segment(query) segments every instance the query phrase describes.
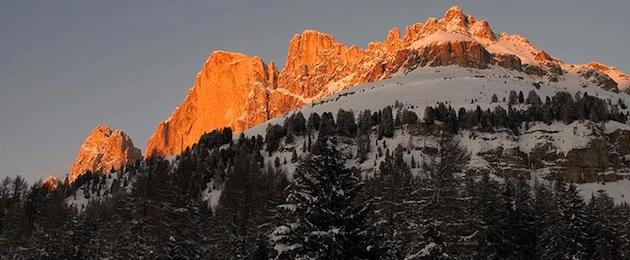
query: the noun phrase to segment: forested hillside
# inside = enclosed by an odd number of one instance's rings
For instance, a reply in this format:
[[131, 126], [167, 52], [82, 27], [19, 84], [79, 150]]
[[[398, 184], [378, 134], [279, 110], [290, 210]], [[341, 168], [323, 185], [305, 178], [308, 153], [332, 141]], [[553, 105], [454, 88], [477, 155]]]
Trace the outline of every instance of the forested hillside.
[[11, 258], [91, 258], [290, 259], [619, 259], [630, 257], [630, 206], [611, 198], [603, 189], [585, 200], [575, 185], [562, 174], [539, 176], [530, 171], [512, 172], [479, 170], [471, 161], [477, 156], [468, 150], [464, 133], [492, 133], [506, 131], [515, 136], [526, 135], [527, 125], [590, 122], [601, 124], [612, 121], [626, 122], [627, 116], [615, 108], [626, 104], [609, 102], [587, 95], [573, 96], [563, 92], [542, 101], [534, 90], [526, 95], [517, 92], [509, 94], [509, 109], [456, 109], [444, 103], [426, 107], [424, 115], [418, 115], [407, 105], [398, 102], [379, 111], [362, 111], [357, 115], [349, 110], [305, 116], [300, 112], [289, 115], [282, 125], [268, 124], [265, 135], [233, 137], [230, 128], [207, 133], [194, 145], [175, 158], [152, 157], [106, 173], [85, 173], [73, 183], [63, 182], [28, 185], [22, 178], [7, 178], [0, 185], [1, 255]]

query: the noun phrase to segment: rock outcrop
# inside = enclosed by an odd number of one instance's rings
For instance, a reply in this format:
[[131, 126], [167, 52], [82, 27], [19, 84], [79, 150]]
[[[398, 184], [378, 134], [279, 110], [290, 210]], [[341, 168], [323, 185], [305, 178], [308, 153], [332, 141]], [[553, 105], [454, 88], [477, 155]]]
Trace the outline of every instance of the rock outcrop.
[[618, 86], [616, 82], [610, 77], [606, 74], [598, 70], [594, 69], [586, 69], [578, 72], [578, 74], [582, 76], [585, 79], [596, 85], [600, 86], [603, 89], [618, 92]]
[[396, 73], [405, 73], [421, 66], [436, 66], [455, 65], [483, 69], [493, 65], [520, 71], [552, 81], [558, 81], [564, 70], [561, 61], [536, 48], [525, 38], [519, 35], [495, 34], [487, 21], [465, 15], [461, 9], [455, 6], [447, 10], [442, 19], [430, 18], [423, 23], [417, 23], [406, 27], [403, 36], [398, 28], [391, 28], [382, 42], [372, 42], [365, 48], [344, 45], [328, 34], [312, 30], [307, 30], [294, 36], [289, 43], [286, 62], [282, 71], [278, 71], [273, 64], [267, 65], [260, 58], [220, 51], [212, 53], [200, 71], [187, 97], [166, 121], [160, 123], [148, 142], [145, 156], [161, 155], [165, 156], [177, 154], [198, 141], [201, 135], [214, 129], [230, 126], [237, 133], [255, 125], [332, 94], [353, 86], [390, 77]]
[[[630, 169], [630, 131], [626, 127], [616, 128], [615, 124], [610, 124], [611, 129], [607, 129], [608, 124], [599, 124], [586, 120], [566, 125], [547, 125], [543, 123], [535, 123], [530, 129], [518, 134], [502, 129], [494, 129], [485, 131], [481, 129], [464, 132], [462, 138], [462, 147], [469, 150], [471, 154], [471, 162], [468, 169], [469, 174], [488, 173], [505, 177], [530, 176], [530, 174], [550, 180], [560, 176], [571, 182], [578, 183], [612, 182], [626, 178], [627, 173]], [[431, 137], [436, 135], [436, 127], [432, 128], [419, 124], [405, 128], [411, 135]]]
[[615, 67], [610, 66], [597, 62], [593, 62], [583, 65], [588, 68], [593, 69], [605, 74], [617, 83], [618, 88], [623, 90], [627, 93], [630, 93], [630, 75], [626, 74]]
[[81, 146], [67, 180], [71, 183], [75, 181], [78, 177], [88, 171], [94, 172], [99, 171], [106, 173], [113, 168], [116, 169], [126, 164], [142, 159], [142, 154], [140, 150], [134, 147], [132, 140], [125, 133], [120, 130], [113, 130], [105, 125], [98, 125], [85, 140]]
[[465, 67], [484, 69], [493, 61], [492, 56], [481, 44], [473, 41], [461, 41], [456, 41], [440, 42], [438, 43], [415, 47], [415, 52], [411, 57], [411, 65], [415, 67], [420, 66], [433, 66], [431, 67], [440, 66], [457, 65]]
[[277, 73], [273, 65], [268, 66], [258, 57], [250, 57], [242, 54], [218, 51], [212, 53], [197, 76], [193, 85], [186, 98], [169, 119], [159, 124], [155, 132], [148, 141], [146, 152], [146, 156], [159, 155], [171, 155], [176, 154], [198, 141], [203, 134], [212, 130], [229, 126], [235, 131], [239, 132], [255, 124], [269, 119], [269, 94], [276, 87]]

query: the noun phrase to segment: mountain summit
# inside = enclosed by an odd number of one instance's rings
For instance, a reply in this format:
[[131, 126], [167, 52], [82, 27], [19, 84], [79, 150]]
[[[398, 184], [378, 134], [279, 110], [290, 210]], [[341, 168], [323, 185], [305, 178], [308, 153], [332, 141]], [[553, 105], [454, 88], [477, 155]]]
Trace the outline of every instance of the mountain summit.
[[142, 159], [142, 152], [134, 146], [132, 140], [125, 133], [120, 130], [113, 130], [105, 125], [99, 125], [94, 129], [81, 146], [71, 170], [68, 180], [72, 184], [78, 177], [88, 171], [94, 172], [97, 171], [110, 171], [112, 168], [117, 169], [121, 166]]
[[611, 67], [597, 63], [585, 65], [567, 64], [537, 48], [523, 36], [504, 33], [496, 35], [487, 21], [465, 15], [461, 8], [455, 6], [448, 9], [442, 19], [430, 18], [423, 23], [417, 23], [406, 27], [402, 36], [398, 28], [391, 28], [383, 42], [372, 42], [365, 48], [344, 45], [336, 40], [332, 35], [308, 29], [290, 39], [285, 66], [280, 72], [273, 64], [267, 65], [258, 57], [251, 57], [241, 54], [218, 51], [212, 53], [198, 74], [188, 95], [167, 121], [160, 123], [148, 142], [145, 156], [160, 155], [166, 156], [177, 154], [197, 141], [202, 134], [218, 128], [231, 127], [236, 133], [297, 108], [356, 85], [388, 78], [398, 74], [406, 73], [418, 67], [455, 65], [466, 67], [484, 69], [491, 65], [524, 72], [537, 77], [542, 81], [558, 82], [565, 73], [579, 74], [585, 79], [611, 91], [628, 87], [627, 75]]

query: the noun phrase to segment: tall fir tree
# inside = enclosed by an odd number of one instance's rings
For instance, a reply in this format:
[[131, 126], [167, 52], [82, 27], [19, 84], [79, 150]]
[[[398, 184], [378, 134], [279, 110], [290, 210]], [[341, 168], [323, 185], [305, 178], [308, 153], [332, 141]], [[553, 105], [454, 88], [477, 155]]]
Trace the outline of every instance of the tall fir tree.
[[542, 259], [582, 259], [586, 258], [587, 250], [587, 220], [584, 201], [579, 194], [574, 184], [567, 185], [561, 177], [555, 180], [553, 194], [551, 201], [551, 211], [546, 217], [545, 221], [547, 225], [541, 235], [538, 247], [538, 256]]
[[337, 149], [333, 138], [320, 138], [313, 149], [313, 153], [308, 154], [300, 163], [294, 175], [294, 182], [287, 197], [287, 203], [279, 207], [285, 210], [285, 214], [280, 214], [281, 223], [271, 235], [271, 241], [274, 245], [278, 259], [365, 259], [374, 258], [368, 234], [365, 230], [367, 209], [369, 205], [365, 203], [356, 204], [356, 199], [364, 184], [355, 169], [346, 167], [344, 158]]
[[590, 202], [587, 207], [589, 218], [589, 223], [588, 244], [589, 248], [588, 257], [592, 259], [602, 260], [607, 259], [622, 259], [623, 255], [623, 238], [622, 223], [623, 219], [615, 209], [615, 205], [613, 199], [607, 195], [605, 191], [600, 190], [597, 194], [593, 194]]
[[465, 255], [462, 251], [468, 242], [462, 238], [472, 235], [465, 230], [468, 215], [463, 206], [467, 201], [462, 190], [462, 180], [460, 175], [464, 171], [470, 156], [455, 142], [450, 134], [442, 130], [439, 136], [437, 153], [431, 162], [425, 165], [425, 170], [427, 174], [427, 178], [418, 182], [417, 190], [418, 200], [423, 202], [417, 208], [415, 213], [418, 240], [413, 247], [412, 253], [408, 257], [415, 259], [451, 259]]
[[413, 193], [414, 189], [414, 179], [410, 172], [410, 168], [403, 159], [403, 148], [399, 145], [395, 150], [392, 156], [386, 153], [385, 158], [380, 164], [378, 174], [370, 180], [370, 196], [374, 198], [374, 209], [370, 217], [375, 232], [379, 234], [380, 244], [385, 253], [382, 258], [393, 259], [402, 259], [409, 253], [411, 242], [414, 238], [412, 231], [410, 227], [414, 225], [411, 214], [413, 207], [418, 205], [419, 201], [415, 201], [408, 195]]

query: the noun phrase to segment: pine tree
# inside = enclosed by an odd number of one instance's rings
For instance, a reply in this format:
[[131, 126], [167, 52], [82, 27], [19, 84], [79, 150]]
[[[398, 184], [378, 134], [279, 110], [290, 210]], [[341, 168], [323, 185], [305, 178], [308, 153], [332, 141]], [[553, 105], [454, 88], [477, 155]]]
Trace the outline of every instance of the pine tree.
[[358, 134], [359, 136], [364, 135], [370, 135], [372, 127], [372, 117], [371, 119], [372, 114], [371, 114], [370, 110], [364, 110], [364, 111], [360, 113], [358, 121]]
[[392, 113], [392, 110], [391, 106], [388, 106], [382, 110], [382, 115], [381, 120], [378, 126], [378, 137], [379, 141], [382, 137], [384, 137], [392, 138], [394, 135], [394, 121]]
[[622, 249], [622, 243], [623, 231], [619, 229], [622, 225], [620, 216], [616, 213], [613, 199], [607, 195], [605, 191], [600, 190], [598, 194], [594, 194], [588, 206], [588, 210], [591, 230], [589, 232], [590, 251], [588, 255], [590, 259], [622, 259], [623, 252]]
[[294, 136], [292, 132], [293, 131], [287, 131], [287, 134], [285, 140], [285, 144], [292, 144], [294, 141]]
[[260, 219], [260, 215], [264, 215], [267, 202], [262, 194], [264, 190], [260, 185], [261, 179], [261, 174], [255, 162], [252, 161], [250, 155], [243, 151], [239, 151], [234, 163], [232, 172], [227, 179], [216, 210], [215, 227], [212, 236], [217, 247], [217, 258], [224, 259], [239, 258], [245, 258], [250, 254], [256, 250], [259, 241], [265, 240], [263, 237], [264, 233], [257, 227], [265, 221]]
[[355, 122], [355, 119], [354, 114], [351, 110], [349, 111], [344, 110], [340, 108], [337, 114], [337, 133], [342, 136], [349, 137], [353, 137], [356, 135], [357, 131], [357, 126]]
[[298, 113], [293, 114], [290, 118], [291, 118], [289, 128], [288, 126], [288, 131], [298, 135], [302, 135], [306, 130], [306, 120], [301, 111], [296, 112]]
[[417, 123], [418, 119], [418, 117], [416, 113], [415, 112], [405, 109], [402, 111], [402, 115], [401, 122], [403, 124], [413, 124]]
[[319, 130], [318, 141], [320, 138], [324, 138], [324, 140], [330, 136], [334, 135], [336, 130], [336, 126], [332, 113], [328, 112], [324, 112], [321, 117], [321, 120]]
[[551, 203], [551, 211], [545, 221], [547, 225], [540, 238], [538, 250], [539, 257], [543, 259], [582, 259], [586, 257], [587, 250], [586, 246], [587, 240], [586, 236], [587, 228], [587, 220], [585, 210], [584, 201], [578, 193], [575, 185], [571, 184], [567, 186], [561, 177], [554, 182], [554, 191]]
[[419, 196], [418, 200], [423, 202], [417, 208], [415, 223], [417, 227], [416, 233], [419, 239], [415, 243], [413, 252], [408, 256], [409, 258], [430, 259], [450, 259], [462, 255], [461, 250], [465, 246], [462, 237], [469, 236], [464, 227], [467, 220], [463, 205], [465, 201], [462, 190], [462, 181], [459, 175], [463, 170], [469, 159], [468, 154], [464, 152], [448, 133], [441, 131], [438, 143], [438, 152], [431, 162], [426, 165], [425, 169], [428, 174], [428, 178], [419, 182], [417, 193]]
[[307, 121], [307, 123], [306, 128], [309, 133], [319, 130], [320, 126], [321, 119], [319, 115], [317, 113], [313, 112], [314, 113], [311, 113]]
[[368, 235], [365, 231], [367, 203], [356, 205], [356, 199], [364, 184], [360, 179], [355, 169], [346, 168], [344, 159], [335, 146], [334, 139], [328, 138], [319, 140], [314, 148], [314, 152], [307, 155], [300, 163], [294, 175], [294, 183], [291, 187], [286, 204], [279, 206], [287, 211], [287, 215], [280, 216], [282, 224], [276, 228], [271, 237], [271, 241], [280, 259], [362, 259], [369, 258], [371, 254]]
[[518, 96], [516, 92], [516, 91], [513, 90], [509, 92], [509, 94], [508, 105], [512, 105], [516, 104], [518, 100]]
[[506, 251], [510, 250], [506, 246], [508, 233], [504, 229], [507, 224], [508, 209], [504, 206], [507, 203], [501, 195], [502, 191], [500, 185], [495, 181], [490, 179], [489, 175], [485, 172], [479, 182], [471, 188], [468, 188], [469, 196], [472, 197], [472, 203], [469, 204], [472, 215], [471, 225], [475, 232], [473, 238], [474, 244], [472, 250], [474, 257], [480, 259], [494, 259], [506, 257]]
[[528, 94], [528, 96], [526, 100], [526, 104], [532, 105], [535, 106], [541, 106], [542, 104], [542, 102], [540, 98], [534, 90], [531, 90]]
[[411, 242], [414, 236], [410, 227], [414, 224], [411, 220], [410, 215], [413, 205], [418, 205], [418, 202], [413, 200], [409, 195], [413, 193], [413, 178], [410, 172], [409, 166], [404, 162], [403, 157], [402, 148], [399, 144], [392, 157], [387, 152], [385, 159], [381, 162], [378, 173], [371, 181], [371, 186], [370, 196], [375, 198], [373, 215], [370, 217], [375, 229], [380, 236], [380, 244], [385, 253], [383, 257], [391, 259], [400, 259], [409, 253]]
[[[630, 234], [630, 206], [627, 202], [623, 202], [617, 207], [615, 211], [618, 216], [619, 224], [620, 224], [619, 229], [622, 234]], [[622, 235], [621, 243], [622, 259], [626, 259], [630, 258], [630, 236], [626, 235]]]
[[370, 139], [370, 135], [361, 135], [357, 137], [357, 154], [356, 158], [359, 160], [360, 164], [368, 159], [368, 154], [370, 151], [371, 142]]
[[266, 134], [265, 141], [267, 150], [269, 154], [270, 155], [278, 149], [280, 141], [280, 137], [281, 139], [286, 134], [285, 130], [282, 126], [274, 124], [268, 124], [266, 130]]
[[506, 257], [512, 259], [530, 259], [534, 258], [535, 246], [536, 239], [535, 234], [535, 217], [531, 189], [524, 175], [520, 175], [514, 179], [509, 179], [506, 181], [505, 196], [508, 214], [506, 223], [506, 240], [507, 246]]

